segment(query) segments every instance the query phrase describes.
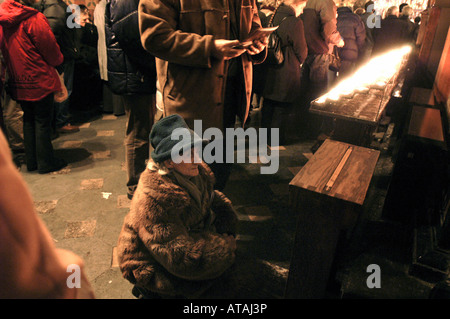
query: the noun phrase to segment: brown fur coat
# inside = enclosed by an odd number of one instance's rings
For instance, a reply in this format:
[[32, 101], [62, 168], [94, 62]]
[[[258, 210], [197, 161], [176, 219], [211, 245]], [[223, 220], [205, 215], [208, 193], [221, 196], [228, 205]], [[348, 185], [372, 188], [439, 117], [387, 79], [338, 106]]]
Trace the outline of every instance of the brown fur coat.
[[196, 227], [204, 217], [194, 210], [192, 200], [186, 191], [176, 184], [170, 174], [162, 175], [157, 171], [147, 168], [141, 175], [140, 180], [132, 201], [130, 210], [125, 218], [118, 242], [118, 249], [119, 265], [124, 277], [132, 283], [158, 293], [166, 295], [181, 295], [189, 297], [193, 297], [211, 285], [211, 280], [220, 276], [234, 263], [235, 255], [222, 234], [227, 233], [235, 233], [237, 218], [231, 203], [222, 193], [213, 190], [214, 176], [206, 164], [202, 164], [199, 168], [200, 175], [207, 184], [209, 194], [214, 192], [211, 207], [216, 217], [214, 224], [216, 231], [200, 230], [190, 230]]

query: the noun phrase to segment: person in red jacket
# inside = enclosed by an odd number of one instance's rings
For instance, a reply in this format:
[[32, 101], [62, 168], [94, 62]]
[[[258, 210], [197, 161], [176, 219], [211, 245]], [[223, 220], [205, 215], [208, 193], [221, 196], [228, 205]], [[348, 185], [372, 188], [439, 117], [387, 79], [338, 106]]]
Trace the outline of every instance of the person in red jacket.
[[28, 171], [38, 170], [41, 174], [59, 170], [67, 165], [65, 161], [54, 156], [52, 142], [51, 143], [52, 128], [51, 124], [53, 111], [54, 93], [61, 91], [61, 84], [55, 67], [63, 63], [63, 56], [45, 16], [31, 7], [35, 0], [5, 0], [0, 6], [0, 46], [8, 72], [8, 79], [7, 88], [11, 97], [20, 103], [24, 113], [24, 138], [26, 161]]

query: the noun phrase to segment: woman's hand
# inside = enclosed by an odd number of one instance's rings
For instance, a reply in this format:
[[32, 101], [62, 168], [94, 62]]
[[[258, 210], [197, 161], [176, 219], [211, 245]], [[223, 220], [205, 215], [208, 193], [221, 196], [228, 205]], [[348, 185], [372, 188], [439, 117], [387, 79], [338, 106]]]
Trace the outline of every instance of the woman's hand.
[[225, 239], [232, 250], [234, 252], [236, 250], [237, 246], [235, 237], [231, 235], [227, 235], [223, 234], [224, 238]]

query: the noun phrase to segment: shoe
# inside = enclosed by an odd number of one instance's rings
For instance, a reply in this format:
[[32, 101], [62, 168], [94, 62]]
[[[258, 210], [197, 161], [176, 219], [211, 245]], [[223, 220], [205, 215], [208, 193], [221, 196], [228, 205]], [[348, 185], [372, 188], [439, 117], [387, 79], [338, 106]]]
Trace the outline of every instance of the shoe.
[[134, 286], [132, 289], [132, 294], [138, 299], [162, 299], [162, 297], [156, 293], [150, 291], [146, 289], [140, 287]]
[[36, 171], [37, 170], [37, 166], [28, 166], [27, 164], [27, 171], [29, 172]]
[[55, 159], [56, 164], [53, 166], [49, 168], [45, 169], [41, 169], [37, 172], [39, 172], [39, 174], [44, 174], [52, 172], [58, 171], [67, 166], [68, 164], [65, 160], [61, 159]]
[[71, 133], [80, 131], [80, 130], [78, 126], [74, 126], [69, 123], [64, 126], [60, 128], [57, 128], [57, 131], [61, 133]]

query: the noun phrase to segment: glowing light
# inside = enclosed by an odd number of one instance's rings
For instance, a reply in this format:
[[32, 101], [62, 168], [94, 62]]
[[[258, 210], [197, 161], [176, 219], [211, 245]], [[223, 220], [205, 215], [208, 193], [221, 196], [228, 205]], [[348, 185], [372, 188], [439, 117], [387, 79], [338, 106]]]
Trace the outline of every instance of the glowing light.
[[343, 96], [349, 95], [357, 91], [361, 92], [368, 91], [370, 87], [384, 87], [398, 70], [406, 54], [408, 54], [411, 50], [411, 46], [405, 46], [400, 48], [392, 50], [386, 53], [374, 57], [368, 62], [355, 71], [353, 75], [342, 80], [333, 88], [328, 92], [317, 99], [316, 102], [320, 104], [325, 103], [327, 99], [329, 100], [336, 101]]

